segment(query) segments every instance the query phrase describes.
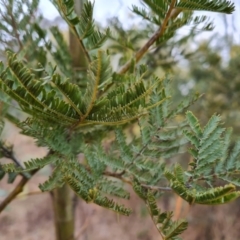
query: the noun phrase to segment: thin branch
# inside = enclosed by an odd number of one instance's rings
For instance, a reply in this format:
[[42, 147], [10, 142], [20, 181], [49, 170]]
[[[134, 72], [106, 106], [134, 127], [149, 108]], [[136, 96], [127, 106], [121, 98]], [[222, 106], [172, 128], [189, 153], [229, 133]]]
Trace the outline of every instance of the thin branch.
[[20, 39], [20, 34], [19, 36], [18, 28], [16, 20], [13, 15], [12, 10], [13, 5], [12, 7], [11, 5], [11, 9], [8, 8], [7, 3], [4, 2], [3, 4], [7, 10], [8, 15], [10, 16], [11, 22], [11, 26], [13, 27], [13, 31], [16, 39], [19, 45], [19, 51], [23, 49], [23, 45]]
[[49, 192], [36, 191], [32, 191], [34, 192], [30, 192], [22, 194], [17, 196], [16, 199], [18, 198], [27, 197], [35, 195], [44, 194]]
[[122, 173], [117, 173], [106, 171], [103, 173], [105, 176], [112, 177], [116, 178], [120, 180], [121, 180], [121, 181], [126, 183], [130, 185], [132, 185], [132, 181], [131, 181], [128, 179], [122, 177], [125, 173], [125, 171], [120, 172]]
[[[16, 198], [18, 194], [22, 192], [24, 187], [26, 184], [30, 179], [25, 177], [22, 177], [21, 181], [18, 184], [14, 189], [0, 204], [0, 213], [6, 208], [8, 204], [9, 204]], [[31, 171], [31, 175], [33, 175], [40, 169], [38, 169]]]
[[168, 187], [162, 187], [156, 186], [152, 186], [144, 184], [141, 184], [142, 187], [152, 190], [159, 191], [168, 191], [172, 192], [172, 188]]
[[20, 163], [15, 157], [12, 150], [8, 149], [2, 145], [0, 147], [2, 154], [3, 152], [4, 157], [11, 159], [18, 167], [22, 168], [21, 164]]
[[[140, 60], [149, 49], [164, 33], [166, 29], [170, 19], [174, 19], [183, 11], [180, 9], [174, 8], [175, 4], [176, 4], [176, 0], [172, 0], [172, 1], [169, 8], [165, 18], [163, 21], [162, 25], [159, 28], [147, 42], [144, 46], [137, 51], [134, 57], [134, 59], [136, 63], [140, 61]], [[131, 66], [132, 62], [132, 60], [131, 58], [118, 72], [118, 74], [124, 74], [128, 71]], [[111, 83], [106, 87], [104, 92], [107, 92], [114, 84], [115, 83]]]
[[[5, 157], [12, 160], [16, 165], [17, 166], [21, 168], [22, 169], [23, 169], [22, 165], [20, 163], [16, 158], [14, 155], [13, 150], [12, 152], [12, 148], [9, 148], [9, 149], [1, 144], [0, 146], [0, 150], [4, 156]], [[18, 173], [21, 175], [26, 178], [29, 178], [29, 174], [27, 174], [23, 172], [22, 173]]]
[[[127, 183], [131, 185], [132, 185], [132, 182], [131, 181], [124, 178], [121, 176], [126, 172], [124, 171], [120, 173], [114, 173], [106, 171], [104, 173], [105, 176], [108, 176], [116, 178], [122, 180], [122, 181]], [[172, 192], [172, 188], [168, 187], [150, 186], [152, 185], [141, 184], [142, 187], [152, 190], [159, 191], [168, 191]]]
[[[139, 61], [152, 45], [163, 35], [167, 27], [169, 20], [177, 17], [181, 11], [180, 9], [175, 9], [176, 0], [172, 0], [165, 18], [163, 21], [162, 25], [160, 27], [154, 34], [140, 50], [136, 53], [134, 57], [136, 62], [140, 62]], [[119, 74], [123, 74], [127, 72], [131, 66], [132, 60], [130, 60], [120, 69]]]
[[125, 174], [125, 170], [119, 173], [106, 171], [105, 170], [104, 175], [113, 177], [120, 178]]
[[[26, 178], [28, 177], [23, 176], [19, 183], [17, 185], [14, 189], [0, 204], [0, 214], [17, 196], [17, 195], [23, 191], [24, 187], [31, 178]], [[30, 172], [31, 176], [32, 176], [37, 173], [39, 169], [36, 169]], [[46, 156], [48, 156], [54, 153], [51, 149]]]

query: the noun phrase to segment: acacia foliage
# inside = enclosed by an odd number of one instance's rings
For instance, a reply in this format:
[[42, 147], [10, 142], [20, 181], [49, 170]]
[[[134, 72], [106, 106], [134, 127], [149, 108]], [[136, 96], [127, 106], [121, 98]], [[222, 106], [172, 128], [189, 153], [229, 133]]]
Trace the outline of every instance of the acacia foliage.
[[[223, 129], [219, 116], [214, 115], [205, 127], [201, 127], [199, 122], [192, 112], [188, 112], [182, 121], [177, 117], [200, 97], [196, 94], [174, 106], [171, 101], [171, 82], [168, 76], [161, 78], [149, 74], [145, 65], [137, 65], [138, 58], [132, 59], [126, 73], [112, 71], [110, 55], [101, 48], [106, 39], [111, 39], [122, 44], [117, 38], [113, 37], [108, 29], [102, 32], [96, 27], [93, 17], [93, 3], [86, 1], [81, 17], [74, 13], [74, 1], [69, 0], [52, 1], [71, 30], [76, 36], [88, 62], [88, 70], [76, 76], [71, 65], [71, 58], [66, 44], [59, 30], [55, 27], [50, 29], [55, 41], [48, 41], [47, 31], [43, 29], [35, 22], [31, 25], [36, 35], [37, 46], [41, 42], [42, 61], [40, 66], [31, 65], [30, 56], [23, 51], [24, 45], [19, 53], [7, 52], [7, 63], [0, 63], [0, 88], [3, 94], [3, 100], [8, 103], [15, 100], [21, 110], [30, 116], [24, 121], [14, 118], [7, 110], [1, 117], [14, 121], [24, 134], [35, 139], [38, 145], [47, 147], [51, 153], [40, 159], [32, 159], [24, 163], [24, 168], [11, 164], [1, 165], [0, 176], [3, 177], [4, 173], [15, 174], [36, 170], [50, 164], [55, 168], [48, 180], [39, 186], [42, 191], [49, 191], [68, 183], [76, 194], [87, 202], [91, 202], [128, 216], [132, 210], [111, 199], [111, 195], [128, 199], [130, 195], [123, 183], [129, 183], [145, 203], [153, 220], [163, 239], [180, 239], [179, 235], [187, 228], [186, 220], [172, 221], [173, 213], [160, 211], [156, 204], [156, 188], [152, 187], [167, 185], [182, 198], [191, 204], [196, 203], [209, 205], [226, 203], [235, 199], [240, 195], [235, 186], [240, 184], [235, 177], [239, 167], [237, 161], [240, 152], [239, 143], [230, 151], [230, 130]], [[205, 17], [193, 18], [193, 11], [205, 10], [226, 13], [231, 13], [235, 7], [228, 1], [191, 0], [183, 1], [145, 0], [146, 7], [142, 9], [133, 6], [133, 11], [154, 24], [165, 23], [163, 31], [159, 35], [158, 44], [170, 40], [179, 28], [190, 23], [196, 26], [207, 21]], [[188, 149], [189, 143], [191, 144], [189, 151], [194, 160], [190, 164], [191, 170], [186, 169], [179, 164], [173, 164], [172, 158]], [[140, 133], [129, 140], [124, 131], [134, 125]], [[109, 132], [116, 135], [108, 150], [103, 143]], [[215, 186], [213, 180], [217, 177], [229, 183], [223, 186]], [[84, 160], [78, 160], [78, 154], [84, 154]], [[51, 63], [47, 63], [46, 58], [51, 55]], [[173, 18], [169, 19], [173, 11], [177, 11]], [[203, 29], [210, 29], [208, 22]], [[0, 145], [4, 147], [4, 141]]]

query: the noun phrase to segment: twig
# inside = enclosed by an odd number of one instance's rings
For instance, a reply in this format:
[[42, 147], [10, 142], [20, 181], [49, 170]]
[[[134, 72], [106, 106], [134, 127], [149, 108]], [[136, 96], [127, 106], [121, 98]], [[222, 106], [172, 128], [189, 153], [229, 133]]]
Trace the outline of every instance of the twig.
[[[4, 157], [11, 159], [16, 165], [22, 169], [23, 169], [22, 165], [20, 163], [16, 158], [13, 153], [13, 152], [11, 148], [9, 149], [5, 147], [1, 144], [0, 147], [0, 151], [3, 153]], [[29, 178], [29, 174], [27, 174], [23, 172], [19, 173], [19, 174], [26, 178]]]
[[125, 170], [119, 173], [106, 171], [105, 170], [104, 175], [109, 176], [116, 177], [117, 178], [121, 178], [123, 174], [124, 175], [125, 174]]
[[124, 182], [130, 185], [132, 185], [132, 182], [131, 181], [127, 179], [122, 177], [124, 175], [125, 171], [123, 171], [120, 173], [115, 173], [107, 171], [105, 171], [104, 174], [106, 176], [113, 177], [119, 179]]
[[78, 233], [75, 238], [76, 239], [77, 239], [82, 235], [89, 225], [91, 218], [90, 220], [90, 216], [88, 216], [84, 222]]
[[12, 151], [8, 149], [2, 145], [1, 144], [0, 149], [1, 149], [4, 156], [5, 157], [11, 159], [17, 166], [22, 168], [21, 164], [20, 163], [15, 157]]
[[[7, 205], [11, 203], [17, 196], [17, 195], [23, 191], [23, 189], [26, 184], [26, 183], [31, 179], [24, 176], [23, 176], [21, 180], [11, 193], [0, 203], [0, 213], [5, 209]], [[36, 169], [30, 172], [31, 176], [32, 176], [37, 173], [39, 169]], [[48, 156], [54, 153], [51, 149], [46, 156]]]
[[[135, 62], [137, 63], [144, 55], [148, 50], [164, 33], [166, 29], [170, 19], [175, 19], [182, 11], [183, 10], [174, 8], [175, 6], [176, 0], [172, 0], [172, 1], [169, 8], [165, 18], [164, 19], [162, 24], [159, 28], [147, 42], [144, 46], [137, 51], [134, 57]], [[123, 74], [127, 72], [131, 66], [132, 62], [132, 60], [131, 58], [118, 72], [119, 75]], [[105, 92], [107, 92], [114, 84], [113, 82], [106, 86], [104, 93]]]
[[[153, 44], [155, 42], [163, 35], [167, 27], [169, 20], [177, 17], [181, 11], [180, 9], [174, 9], [176, 1], [177, 0], [172, 0], [165, 18], [164, 19], [162, 24], [159, 28], [147, 42], [135, 55], [135, 61], [138, 62]], [[130, 60], [120, 69], [119, 74], [123, 74], [127, 72], [131, 66], [132, 60]]]
[[10, 10], [5, 2], [1, 3], [6, 7], [8, 15], [10, 16], [11, 22], [11, 26], [13, 27], [13, 31], [16, 39], [19, 45], [19, 51], [23, 49], [23, 45], [20, 39], [20, 35], [19, 35], [17, 23], [15, 18], [14, 17], [12, 12], [13, 10], [12, 11], [13, 6], [12, 5]]
[[16, 197], [17, 198], [28, 197], [29, 196], [41, 194], [47, 193], [48, 192], [36, 191], [32, 191], [34, 192], [29, 192], [25, 194], [22, 194]]
[[[21, 180], [11, 193], [1, 202], [0, 207], [0, 213], [5, 209], [7, 205], [11, 203], [16, 197], [18, 194], [22, 192], [24, 187], [26, 184], [30, 179], [23, 176]], [[38, 169], [31, 171], [31, 175], [33, 175], [40, 169]]]
[[144, 184], [141, 184], [142, 187], [152, 190], [161, 191], [172, 191], [172, 188], [168, 187], [162, 187], [156, 186], [152, 186]]

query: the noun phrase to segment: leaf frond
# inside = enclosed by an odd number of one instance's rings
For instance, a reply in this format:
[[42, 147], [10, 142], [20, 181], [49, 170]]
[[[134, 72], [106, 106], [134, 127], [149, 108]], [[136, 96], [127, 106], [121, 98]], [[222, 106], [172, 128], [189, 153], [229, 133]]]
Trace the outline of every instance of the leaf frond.
[[177, 8], [180, 8], [186, 10], [208, 11], [230, 14], [235, 10], [234, 3], [230, 2], [232, 1], [224, 0], [216, 0], [218, 1], [210, 0], [180, 0], [176, 5]]

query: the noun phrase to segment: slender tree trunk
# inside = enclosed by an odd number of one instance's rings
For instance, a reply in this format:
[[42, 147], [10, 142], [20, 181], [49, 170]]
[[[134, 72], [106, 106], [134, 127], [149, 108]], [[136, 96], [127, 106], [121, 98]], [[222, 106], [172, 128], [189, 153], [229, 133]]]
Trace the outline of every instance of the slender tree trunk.
[[74, 221], [75, 223], [74, 214], [74, 196], [73, 192], [68, 185], [65, 185], [61, 188], [55, 189], [53, 192], [53, 206], [54, 210], [55, 224], [56, 240], [74, 240]]
[[[53, 205], [55, 220], [56, 240], [74, 240], [74, 234], [75, 216], [74, 211], [75, 213], [75, 207], [76, 197], [73, 192], [68, 185], [65, 185], [61, 188], [53, 190]], [[70, 52], [72, 56], [72, 60], [73, 68], [77, 70], [80, 70], [87, 67], [87, 63], [84, 55], [79, 45], [78, 38], [69, 31], [69, 44]], [[82, 8], [84, 0], [75, 0], [75, 10], [78, 15], [80, 15]]]

